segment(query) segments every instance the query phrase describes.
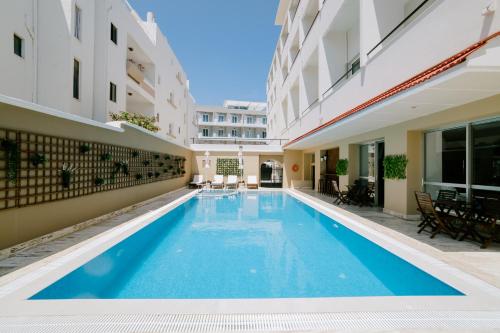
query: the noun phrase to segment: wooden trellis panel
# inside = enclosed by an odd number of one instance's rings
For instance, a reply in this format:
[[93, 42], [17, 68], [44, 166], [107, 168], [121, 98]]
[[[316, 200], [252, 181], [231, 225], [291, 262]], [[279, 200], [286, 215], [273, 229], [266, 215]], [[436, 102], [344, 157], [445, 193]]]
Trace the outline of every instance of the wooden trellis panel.
[[[127, 147], [26, 132], [0, 128], [0, 210], [13, 208], [78, 197], [96, 193], [182, 177], [185, 172], [185, 157], [163, 153], [136, 149]], [[75, 170], [72, 175], [69, 186], [63, 186], [61, 171], [64, 164], [74, 166]], [[47, 161], [37, 166], [31, 161], [34, 154], [39, 154], [45, 157]], [[124, 173], [122, 169], [118, 170], [117, 163], [128, 164], [129, 174]], [[5, 146], [14, 144], [17, 148], [15, 154], [9, 153]], [[88, 152], [81, 151], [84, 146], [89, 148]]]

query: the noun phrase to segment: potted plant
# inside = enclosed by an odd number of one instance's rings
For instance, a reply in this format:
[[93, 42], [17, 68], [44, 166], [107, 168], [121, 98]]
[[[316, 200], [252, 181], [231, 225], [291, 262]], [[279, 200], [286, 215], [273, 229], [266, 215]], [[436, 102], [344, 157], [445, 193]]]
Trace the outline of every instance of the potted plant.
[[131, 155], [135, 158], [139, 156], [139, 152], [137, 151], [132, 151]]
[[158, 165], [159, 167], [163, 167], [164, 165], [164, 163], [163, 162], [159, 162]]
[[62, 167], [60, 171], [61, 176], [62, 180], [62, 184], [63, 188], [69, 188], [71, 183], [71, 179], [77, 169], [76, 167], [75, 167], [71, 164], [63, 163]]
[[158, 154], [154, 154], [153, 156], [155, 160], [159, 159], [160, 157], [160, 155]]
[[114, 164], [114, 169], [113, 174], [117, 174], [121, 171], [124, 175], [129, 175], [129, 162], [125, 160], [120, 160], [122, 161], [116, 161]]
[[144, 166], [149, 166], [150, 165], [150, 161], [148, 160], [144, 160], [143, 163]]
[[165, 155], [164, 158], [166, 160], [170, 160], [171, 159], [170, 155]]
[[36, 152], [30, 155], [30, 161], [31, 163], [35, 168], [46, 163], [48, 160], [46, 156], [44, 154]]
[[160, 172], [155, 172], [154, 176], [156, 177], [154, 178], [159, 178], [161, 174]]
[[18, 145], [16, 141], [7, 139], [2, 139], [0, 143], [1, 148], [5, 151], [6, 168], [7, 178], [11, 183], [17, 183], [18, 166], [20, 157], [20, 153]]
[[143, 175], [141, 174], [136, 174], [135, 177], [136, 180], [142, 180], [143, 179]]
[[103, 161], [110, 161], [112, 159], [112, 155], [108, 152], [101, 154], [100, 158], [102, 162]]
[[152, 173], [154, 172], [149, 171], [147, 174], [148, 178], [152, 178], [154, 174]]
[[105, 184], [105, 179], [101, 177], [96, 177], [94, 181], [95, 186], [99, 187], [100, 186]]
[[82, 144], [79, 146], [79, 150], [81, 154], [85, 154], [89, 152], [90, 152], [91, 148], [89, 144]]

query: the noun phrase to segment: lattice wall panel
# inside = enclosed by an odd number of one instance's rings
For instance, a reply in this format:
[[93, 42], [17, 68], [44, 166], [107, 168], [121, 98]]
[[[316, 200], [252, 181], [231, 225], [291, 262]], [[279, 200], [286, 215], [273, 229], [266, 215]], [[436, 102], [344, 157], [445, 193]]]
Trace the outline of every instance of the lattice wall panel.
[[[141, 150], [120, 146], [38, 134], [5, 129], [0, 129], [0, 210], [37, 204], [87, 195], [98, 192], [106, 191], [171, 179], [182, 177], [184, 173], [185, 158], [164, 153]], [[63, 165], [74, 167], [69, 184], [64, 184], [62, 173]], [[36, 165], [35, 156], [41, 157], [47, 161]]]

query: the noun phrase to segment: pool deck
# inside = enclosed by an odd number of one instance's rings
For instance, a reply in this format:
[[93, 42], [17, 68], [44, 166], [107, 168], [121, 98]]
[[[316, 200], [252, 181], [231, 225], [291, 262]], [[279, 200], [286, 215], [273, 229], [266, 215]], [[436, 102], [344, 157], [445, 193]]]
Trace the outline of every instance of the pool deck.
[[430, 273], [446, 282], [458, 285], [468, 296], [462, 298], [450, 297], [395, 297], [390, 299], [381, 297], [321, 299], [215, 300], [82, 300], [56, 301], [26, 301], [26, 295], [30, 295], [45, 282], [36, 282], [52, 271], [71, 271], [70, 263], [75, 267], [94, 255], [87, 250], [103, 251], [104, 246], [128, 236], [195, 193], [191, 190], [182, 189], [133, 206], [100, 219], [96, 224], [70, 234], [16, 253], [11, 257], [0, 261], [0, 332], [96, 332], [100, 331], [125, 332], [133, 331], [162, 332], [234, 332], [238, 331], [309, 332], [440, 332], [444, 331], [463, 332], [500, 332], [500, 248], [497, 243], [482, 251], [476, 243], [455, 241], [442, 234], [431, 240], [428, 235], [416, 233], [416, 221], [407, 221], [382, 213], [379, 209], [348, 206], [337, 207], [331, 204], [332, 199], [309, 190], [288, 190], [289, 193], [334, 219], [336, 215], [352, 229], [373, 241], [382, 243], [386, 248], [423, 266], [428, 265]]

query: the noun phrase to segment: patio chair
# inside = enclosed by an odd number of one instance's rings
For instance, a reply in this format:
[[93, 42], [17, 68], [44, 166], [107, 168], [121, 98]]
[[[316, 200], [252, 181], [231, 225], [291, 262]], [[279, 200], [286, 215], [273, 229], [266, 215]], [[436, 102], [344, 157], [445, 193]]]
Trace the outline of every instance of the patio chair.
[[227, 180], [226, 187], [228, 188], [232, 188], [237, 189], [238, 185], [238, 180], [236, 175], [229, 175]]
[[479, 213], [475, 223], [474, 224], [475, 234], [479, 239], [481, 243], [481, 248], [484, 249], [488, 247], [491, 243], [491, 242], [500, 238], [500, 230], [498, 223], [497, 223], [500, 219], [500, 201], [495, 198], [487, 198], [482, 201], [482, 211]]
[[257, 178], [255, 175], [251, 175], [247, 176], [247, 185], [246, 183], [247, 189], [258, 189], [258, 185]]
[[211, 187], [215, 189], [223, 189], [224, 187], [223, 175], [214, 175], [213, 180], [211, 184]]
[[193, 181], [189, 183], [189, 187], [195, 187], [199, 188], [203, 186], [206, 183], [203, 180], [203, 175], [194, 175], [193, 177]]
[[332, 180], [333, 194], [334, 200], [334, 204], [349, 204], [349, 200], [347, 196], [348, 192], [346, 191], [340, 191], [337, 182], [334, 180]]
[[448, 214], [450, 210], [450, 207], [448, 207], [447, 202], [453, 201], [455, 200], [457, 196], [457, 192], [453, 190], [439, 190], [437, 199], [436, 199], [435, 203], [435, 207], [437, 208], [444, 213]]
[[415, 196], [419, 210], [422, 216], [422, 222], [418, 231], [419, 234], [428, 227], [432, 228], [431, 229], [431, 234], [430, 238], [434, 238], [438, 233], [445, 233], [449, 235], [454, 239], [456, 239], [459, 233], [460, 229], [454, 226], [452, 222], [455, 218], [444, 214], [439, 214], [434, 207], [431, 195], [429, 193], [423, 192], [415, 191]]

